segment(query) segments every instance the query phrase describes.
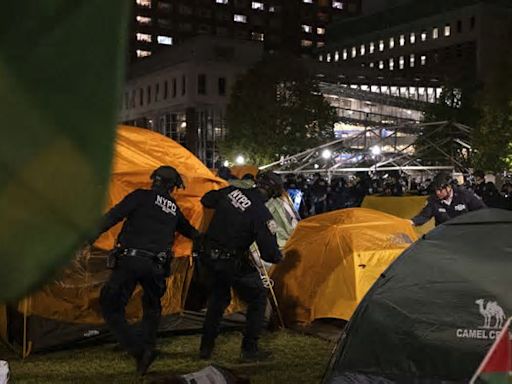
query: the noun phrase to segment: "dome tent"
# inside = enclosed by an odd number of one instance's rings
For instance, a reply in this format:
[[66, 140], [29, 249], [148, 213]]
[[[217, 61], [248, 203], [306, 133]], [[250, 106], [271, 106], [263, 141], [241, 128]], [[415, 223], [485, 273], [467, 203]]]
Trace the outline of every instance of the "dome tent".
[[309, 323], [318, 318], [335, 318], [348, 320], [357, 306], [373, 283], [389, 264], [405, 249], [416, 240], [416, 233], [408, 221], [381, 212], [363, 208], [350, 208], [317, 215], [301, 221], [286, 244], [284, 251], [284, 260], [272, 270], [272, 278], [275, 283], [275, 290], [285, 321], [290, 324], [295, 322]]
[[[99, 306], [99, 291], [110, 274], [105, 265], [106, 251], [112, 248], [122, 224], [120, 223], [101, 236], [95, 244], [97, 248], [91, 253], [86, 250], [81, 250], [73, 261], [60, 273], [56, 279], [22, 300], [3, 307], [0, 311], [0, 336], [15, 349], [20, 350], [24, 357], [32, 351], [53, 347], [103, 334], [105, 329]], [[200, 227], [204, 213], [200, 199], [208, 190], [221, 188], [226, 185], [224, 181], [215, 177], [193, 154], [172, 140], [152, 131], [132, 127], [120, 126], [117, 131], [110, 185], [105, 210], [107, 210], [136, 188], [149, 188], [151, 183], [150, 175], [154, 169], [161, 165], [166, 164], [175, 167], [182, 176], [186, 188], [175, 191], [174, 195], [183, 213], [195, 227]], [[162, 299], [163, 314], [162, 327], [168, 329], [176, 326], [176, 314], [182, 312], [192, 272], [192, 264], [190, 259], [191, 242], [182, 236], [177, 236], [174, 248], [175, 258], [172, 264], [173, 273], [167, 282], [167, 291]], [[140, 296], [142, 291], [138, 288], [126, 309], [127, 319], [136, 322], [141, 316]]]
[[501, 321], [512, 313], [510, 268], [512, 261], [512, 213], [504, 210], [484, 209], [466, 214], [444, 223], [424, 236], [396, 260], [377, 281], [361, 303], [345, 330], [334, 353], [324, 378], [323, 384], [360, 383], [455, 383], [468, 382], [499, 331]]

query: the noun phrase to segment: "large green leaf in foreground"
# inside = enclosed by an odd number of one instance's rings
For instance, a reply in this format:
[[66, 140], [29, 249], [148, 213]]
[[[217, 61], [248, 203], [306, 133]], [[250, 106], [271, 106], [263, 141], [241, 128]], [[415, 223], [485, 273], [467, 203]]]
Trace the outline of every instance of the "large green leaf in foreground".
[[0, 14], [0, 105], [1, 127], [0, 150], [0, 301], [17, 298], [34, 288], [70, 257], [77, 246], [92, 230], [100, 214], [109, 174], [116, 116], [118, 95], [123, 75], [126, 22], [129, 2], [125, 0], [33, 0], [12, 2]]

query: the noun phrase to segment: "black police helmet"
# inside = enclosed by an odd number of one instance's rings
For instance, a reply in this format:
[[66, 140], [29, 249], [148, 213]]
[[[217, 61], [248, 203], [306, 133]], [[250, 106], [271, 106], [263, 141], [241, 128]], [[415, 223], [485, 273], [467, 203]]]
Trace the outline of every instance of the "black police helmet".
[[182, 178], [174, 167], [166, 165], [161, 166], [154, 170], [150, 177], [154, 184], [163, 186], [170, 189], [174, 187], [181, 188], [185, 188]]
[[452, 185], [453, 180], [450, 174], [445, 172], [439, 172], [434, 178], [432, 184], [432, 186], [434, 190], [438, 190]]
[[273, 198], [278, 197], [282, 194], [283, 190], [283, 183], [280, 176], [273, 172], [266, 172], [258, 173], [256, 179], [256, 186], [266, 191], [269, 197], [269, 198]]

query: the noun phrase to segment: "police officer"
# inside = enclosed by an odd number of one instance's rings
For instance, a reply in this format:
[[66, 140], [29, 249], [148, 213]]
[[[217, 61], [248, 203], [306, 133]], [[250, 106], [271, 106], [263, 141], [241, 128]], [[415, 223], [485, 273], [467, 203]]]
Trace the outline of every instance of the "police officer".
[[471, 211], [477, 210], [485, 207], [483, 201], [472, 192], [462, 187], [452, 186], [450, 175], [442, 172], [435, 177], [432, 183], [432, 188], [435, 194], [428, 198], [426, 205], [420, 213], [411, 220], [412, 224], [416, 226], [422, 225], [434, 217], [436, 226], [450, 219]]
[[[161, 166], [152, 173], [152, 189], [137, 189], [129, 194], [105, 215], [100, 233], [104, 232], [122, 220], [126, 219], [117, 240], [117, 244], [111, 254], [109, 267], [113, 268], [110, 278], [101, 291], [100, 304], [105, 321], [123, 348], [136, 359], [137, 373], [143, 376], [155, 357], [156, 334], [161, 314], [161, 305], [160, 300], [166, 290], [166, 278], [170, 275], [171, 249], [176, 231], [189, 238], [196, 238], [199, 234], [183, 215], [171, 194], [176, 187], [184, 188], [182, 180], [177, 171], [171, 166]], [[138, 282], [142, 286], [143, 292], [142, 302], [143, 308], [143, 317], [141, 325], [141, 335], [137, 335], [125, 319], [125, 308]]]
[[243, 189], [232, 186], [206, 193], [201, 200], [204, 206], [215, 210], [214, 214], [204, 239], [203, 249], [199, 256], [200, 261], [206, 268], [210, 276], [210, 292], [200, 348], [200, 358], [207, 359], [212, 355], [222, 316], [231, 299], [231, 286], [235, 289], [239, 297], [247, 303], [246, 327], [241, 348], [241, 358], [245, 360], [262, 360], [270, 356], [269, 352], [259, 351], [258, 340], [262, 330], [267, 299], [267, 294], [257, 270], [251, 263], [249, 257], [249, 247], [255, 241], [264, 261], [277, 264], [282, 258], [275, 236], [277, 227], [264, 203], [269, 199], [280, 196], [282, 189], [282, 183], [278, 175], [270, 172], [257, 176], [256, 188]]

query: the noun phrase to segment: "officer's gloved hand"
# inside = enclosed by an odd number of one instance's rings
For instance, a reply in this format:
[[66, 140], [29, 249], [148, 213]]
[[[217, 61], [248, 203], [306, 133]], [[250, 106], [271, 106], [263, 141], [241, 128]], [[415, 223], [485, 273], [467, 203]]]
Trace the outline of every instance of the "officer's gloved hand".
[[202, 233], [198, 232], [194, 237], [192, 240], [193, 242], [192, 251], [192, 255], [193, 257], [197, 257], [202, 250], [204, 249], [204, 245], [205, 233]]

